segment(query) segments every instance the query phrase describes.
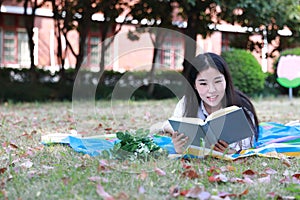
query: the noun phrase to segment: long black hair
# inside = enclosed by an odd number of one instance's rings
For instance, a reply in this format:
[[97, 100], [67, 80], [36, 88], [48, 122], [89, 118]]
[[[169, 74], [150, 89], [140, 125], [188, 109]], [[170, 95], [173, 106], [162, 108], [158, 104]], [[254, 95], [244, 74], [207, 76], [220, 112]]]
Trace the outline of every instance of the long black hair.
[[[201, 99], [195, 87], [195, 81], [198, 73], [203, 71], [211, 67], [216, 69], [222, 74], [223, 74], [226, 82], [226, 86], [224, 98], [222, 100], [222, 106], [225, 107], [235, 105], [243, 108], [247, 117], [249, 122], [251, 122], [252, 127], [255, 132], [255, 137], [257, 140], [258, 134], [258, 120], [254, 106], [250, 100], [245, 94], [238, 90], [234, 87], [232, 79], [228, 65], [222, 57], [214, 53], [203, 53], [205, 54], [200, 54], [193, 59], [190, 64], [190, 70], [188, 78], [189, 85], [186, 89], [185, 98], [185, 107], [184, 116], [189, 117], [197, 117], [198, 109], [202, 100]], [[249, 113], [249, 110], [253, 114], [254, 124], [252, 118]]]

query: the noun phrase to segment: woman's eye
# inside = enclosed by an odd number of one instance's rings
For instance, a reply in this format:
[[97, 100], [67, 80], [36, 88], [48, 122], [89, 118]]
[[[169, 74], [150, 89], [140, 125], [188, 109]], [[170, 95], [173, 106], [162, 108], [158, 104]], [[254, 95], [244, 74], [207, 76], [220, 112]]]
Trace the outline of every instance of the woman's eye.
[[207, 83], [199, 83], [199, 85], [203, 85], [201, 86], [207, 85]]

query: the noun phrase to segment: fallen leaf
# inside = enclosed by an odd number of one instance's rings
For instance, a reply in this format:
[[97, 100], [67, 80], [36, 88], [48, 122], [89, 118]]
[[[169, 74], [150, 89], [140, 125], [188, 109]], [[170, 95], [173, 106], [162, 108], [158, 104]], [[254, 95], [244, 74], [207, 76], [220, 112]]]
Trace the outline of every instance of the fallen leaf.
[[226, 167], [228, 171], [236, 171], [236, 168], [234, 166], [228, 165]]
[[270, 183], [271, 181], [270, 175], [269, 175], [265, 177], [263, 177], [258, 179], [258, 182], [263, 183]]
[[17, 149], [20, 148], [16, 145], [12, 143], [8, 144], [13, 148]]
[[129, 196], [124, 192], [120, 192], [116, 197], [116, 199], [121, 200], [128, 200], [129, 198]]
[[166, 174], [166, 172], [162, 170], [161, 169], [156, 167], [155, 169], [154, 169], [157, 174], [161, 176], [165, 176]]
[[137, 177], [137, 178], [141, 180], [145, 180], [147, 178], [148, 174], [148, 173], [143, 170]]
[[4, 168], [0, 168], [0, 174], [3, 174], [7, 169], [5, 166]]
[[277, 171], [271, 168], [266, 168], [265, 171], [266, 173], [271, 175], [272, 174], [276, 174], [277, 172]]
[[267, 197], [274, 198], [277, 196], [275, 192], [269, 192], [268, 194], [267, 192]]
[[214, 166], [210, 167], [210, 168], [207, 172], [208, 176], [211, 176], [219, 174], [221, 172], [220, 168]]
[[244, 177], [244, 182], [249, 184], [253, 184], [255, 182], [249, 177]]
[[181, 190], [180, 193], [181, 196], [186, 196], [186, 194], [190, 191], [188, 190]]
[[246, 170], [242, 173], [244, 176], [253, 176], [259, 173], [257, 173], [257, 172], [250, 169]]
[[285, 158], [281, 158], [282, 163], [286, 166], [289, 167], [291, 167], [291, 165], [290, 161]]
[[145, 192], [145, 190], [143, 186], [139, 186], [138, 189], [138, 193], [140, 194], [144, 194]]
[[209, 192], [205, 191], [206, 190], [202, 187], [197, 186], [195, 187], [190, 189], [186, 195], [184, 196], [186, 197], [195, 198], [203, 200], [209, 199], [211, 196], [211, 194]]
[[91, 176], [93, 177], [89, 177], [88, 180], [95, 182], [100, 182], [101, 178], [102, 177], [96, 176]]
[[98, 184], [96, 190], [97, 194], [103, 198], [105, 200], [114, 200], [115, 198], [111, 195], [105, 191], [101, 184]]
[[235, 183], [245, 183], [244, 179], [234, 177], [230, 179], [230, 182]]
[[228, 182], [228, 178], [223, 174], [216, 174], [218, 175], [208, 177], [209, 182]]
[[300, 173], [295, 173], [297, 174], [293, 174], [292, 177], [294, 177], [299, 180], [300, 180]]
[[34, 165], [33, 164], [31, 161], [27, 160], [27, 161], [21, 164], [20, 166], [24, 168], [30, 168]]
[[208, 179], [208, 181], [212, 183], [215, 182], [219, 182], [220, 181], [219, 177], [213, 176], [209, 176]]
[[100, 160], [99, 162], [98, 169], [97, 167], [98, 172], [104, 171], [108, 171], [106, 170], [110, 169], [110, 167], [106, 160]]
[[188, 169], [192, 167], [191, 165], [187, 163], [185, 159], [181, 159], [181, 162], [183, 169]]
[[71, 180], [72, 179], [68, 177], [65, 177], [61, 178], [62, 181], [65, 186], [68, 185]]
[[187, 177], [191, 179], [199, 178], [201, 176], [192, 168], [190, 169], [185, 170], [182, 174], [183, 177]]
[[239, 199], [240, 197], [248, 194], [249, 192], [248, 188], [247, 190], [246, 188], [242, 193], [238, 194]]
[[171, 196], [172, 197], [178, 197], [180, 194], [180, 190], [178, 186], [171, 186], [169, 189], [169, 193]]

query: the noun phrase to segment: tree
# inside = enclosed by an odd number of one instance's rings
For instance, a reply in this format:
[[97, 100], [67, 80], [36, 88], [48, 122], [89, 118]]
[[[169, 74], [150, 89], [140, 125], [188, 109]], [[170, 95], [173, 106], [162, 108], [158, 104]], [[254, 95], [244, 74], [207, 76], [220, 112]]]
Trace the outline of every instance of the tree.
[[69, 18], [62, 18], [62, 14], [63, 10], [64, 7], [68, 7], [69, 6], [65, 5], [69, 3], [66, 1], [62, 1], [58, 4], [55, 4], [58, 2], [55, 0], [51, 0], [52, 10], [53, 10], [54, 28], [54, 33], [56, 37], [57, 41], [57, 55], [58, 61], [60, 65], [60, 71], [59, 69], [60, 77], [61, 77], [60, 81], [65, 81], [65, 61], [67, 49], [66, 47], [64, 53], [62, 48], [63, 44], [63, 38], [61, 37], [67, 38], [67, 35], [68, 29], [64, 29], [64, 23], [68, 24], [69, 22]]
[[[99, 23], [101, 27], [99, 30], [101, 31], [101, 53], [99, 67], [101, 72], [105, 71], [104, 70], [104, 54], [110, 43], [106, 45], [104, 42], [109, 35], [109, 33], [116, 34], [120, 29], [115, 30], [116, 20], [124, 10], [127, 5], [127, 3], [122, 0], [116, 0], [112, 1], [106, 0], [102, 1], [88, 0], [62, 0], [58, 5], [56, 0], [52, 0], [53, 9], [54, 13], [54, 18], [56, 22], [56, 35], [58, 43], [58, 56], [61, 60], [62, 66], [64, 62], [64, 54], [61, 50], [61, 33], [65, 39], [67, 46], [75, 57], [76, 59], [75, 71], [77, 72], [80, 68], [83, 62], [85, 54], [86, 41], [88, 34], [91, 30], [90, 29], [95, 23]], [[68, 38], [68, 32], [72, 30], [76, 30], [79, 36], [78, 47], [79, 47], [77, 53], [74, 48], [70, 42], [70, 38]], [[99, 22], [95, 22], [91, 19], [93, 15], [100, 12], [103, 14], [103, 21]], [[63, 66], [61, 69], [64, 70]]]
[[[174, 26], [172, 24], [172, 12], [173, 8], [169, 0], [156, 1], [150, 0], [141, 0], [132, 7], [130, 14], [132, 18], [138, 21], [140, 23], [136, 27], [136, 31], [129, 31], [128, 37], [132, 40], [136, 40], [140, 38], [140, 35], [146, 32], [148, 32], [154, 48], [153, 51], [152, 66], [149, 75], [149, 80], [150, 84], [148, 90], [148, 96], [152, 96], [154, 89], [154, 84], [153, 82], [155, 75], [156, 58], [159, 51], [160, 50], [166, 36], [167, 32], [162, 29], [156, 29], [152, 27], [159, 27], [170, 28], [174, 29]], [[143, 20], [147, 22], [146, 23], [142, 23]]]
[[[36, 10], [44, 5], [45, 1], [39, 2], [41, 1], [36, 0], [30, 1], [32, 0], [24, 0], [23, 3], [24, 13], [24, 17], [25, 27], [28, 37], [28, 42], [30, 54], [30, 59], [31, 63], [30, 67], [31, 75], [31, 81], [34, 82], [35, 82], [37, 78], [36, 75], [36, 71], [35, 73], [36, 67], [34, 61], [34, 52], [35, 44], [33, 40], [34, 32], [33, 30], [34, 26], [35, 18], [36, 14]], [[31, 13], [29, 13], [29, 8], [31, 9]], [[18, 0], [18, 2], [22, 2], [22, 0]]]
[[[294, 37], [299, 37], [300, 25], [300, 9], [299, 0], [278, 0], [270, 1], [258, 0], [254, 2], [249, 0], [222, 0], [220, 4], [222, 12], [220, 13], [220, 17], [226, 21], [232, 24], [238, 24], [245, 27], [252, 27], [254, 31], [249, 31], [253, 34], [261, 33], [259, 34], [263, 35], [264, 30], [267, 34], [266, 35], [268, 43], [270, 43], [279, 36], [278, 31], [282, 29], [286, 26], [292, 31]], [[259, 43], [252, 45], [252, 50], [256, 44], [260, 50], [264, 44]], [[272, 57], [272, 53], [279, 49], [275, 49], [274, 51], [267, 55], [268, 56]]]
[[196, 53], [196, 45], [197, 35], [200, 34], [204, 39], [216, 30], [209, 28], [209, 25], [217, 23], [218, 19], [218, 14], [217, 9], [218, 1], [210, 0], [204, 0], [200, 1], [196, 0], [184, 0], [180, 1], [177, 1], [182, 12], [178, 13], [187, 21], [187, 27], [183, 29], [186, 36], [184, 61], [183, 66], [184, 66], [183, 75], [187, 78], [191, 67], [188, 61], [194, 57]]
[[[117, 29], [115, 29], [117, 22], [116, 24], [116, 19], [120, 16], [121, 12], [122, 14], [126, 8], [130, 9], [131, 6], [127, 3], [129, 2], [125, 0], [105, 0], [107, 1], [102, 1], [99, 5], [99, 11], [104, 14], [103, 15], [104, 19], [101, 23], [101, 54], [99, 66], [101, 75], [104, 72], [105, 66], [104, 67], [105, 62], [104, 57], [105, 59], [105, 53], [110, 45], [113, 41], [114, 37], [111, 38], [111, 40], [107, 40], [108, 35], [110, 30], [112, 36], [116, 35], [121, 29], [123, 23], [126, 23], [126, 19], [128, 15], [128, 14], [124, 16], [124, 18], [123, 22], [119, 22], [118, 25], [119, 25]], [[107, 42], [104, 41], [109, 41]]]

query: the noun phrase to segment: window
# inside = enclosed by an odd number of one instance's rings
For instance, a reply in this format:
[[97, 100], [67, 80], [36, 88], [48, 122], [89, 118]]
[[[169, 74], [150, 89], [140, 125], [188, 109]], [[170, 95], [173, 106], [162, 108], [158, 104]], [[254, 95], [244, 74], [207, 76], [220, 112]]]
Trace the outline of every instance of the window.
[[222, 51], [224, 51], [229, 50], [230, 46], [230, 40], [229, 33], [223, 32], [222, 33]]
[[[101, 44], [100, 37], [96, 36], [90, 36], [88, 40], [89, 41], [87, 45], [86, 46], [90, 49], [86, 49], [86, 52], [88, 52], [87, 57], [88, 66], [95, 68], [100, 66], [101, 50]], [[106, 50], [104, 57], [104, 64], [105, 68], [112, 67], [111, 58], [112, 60], [112, 47], [113, 43], [107, 40], [105, 40], [105, 45], [109, 45], [107, 49]]]
[[29, 67], [30, 65], [30, 52], [28, 46], [28, 38], [27, 33], [24, 28], [19, 28], [24, 26], [24, 18], [13, 15], [2, 15], [0, 18], [4, 20], [1, 23], [2, 29], [0, 29], [0, 63], [3, 65], [17, 64], [17, 65]]
[[90, 40], [90, 64], [93, 65], [99, 65], [101, 52], [100, 51], [100, 39], [97, 37], [91, 37]]
[[170, 35], [172, 36], [167, 35], [169, 36], [166, 36], [162, 46], [162, 49], [158, 51], [158, 56], [157, 54], [156, 62], [161, 64], [162, 66], [173, 69], [182, 69], [183, 57], [184, 57], [183, 52], [184, 47], [182, 46], [184, 45], [183, 40], [184, 42], [183, 38], [181, 38], [174, 36]]
[[2, 53], [2, 49], [3, 45], [2, 40], [3, 36], [2, 38], [2, 30], [0, 27], [0, 67], [2, 63], [2, 56], [3, 58]]
[[15, 35], [14, 31], [4, 31], [3, 40], [3, 54], [4, 62], [9, 63], [15, 62], [16, 52], [16, 42]]
[[30, 52], [28, 42], [28, 36], [26, 32], [18, 32], [18, 63], [22, 66], [30, 66]]

